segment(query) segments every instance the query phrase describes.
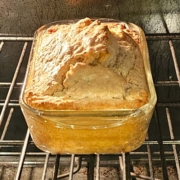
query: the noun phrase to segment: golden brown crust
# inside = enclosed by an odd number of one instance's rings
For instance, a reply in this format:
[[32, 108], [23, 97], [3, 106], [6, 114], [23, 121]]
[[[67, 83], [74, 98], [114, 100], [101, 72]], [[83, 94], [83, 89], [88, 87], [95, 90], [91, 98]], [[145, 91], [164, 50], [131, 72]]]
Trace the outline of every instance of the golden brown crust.
[[149, 96], [141, 51], [139, 47], [141, 43], [136, 32], [128, 29], [121, 23], [102, 23], [97, 20], [92, 22], [90, 18], [85, 18], [75, 24], [67, 25], [54, 25], [43, 31], [38, 32], [30, 66], [30, 70], [28, 75], [27, 82], [25, 89], [24, 99], [26, 103], [34, 108], [45, 110], [67, 110], [87, 110], [122, 109], [132, 109], [137, 108], [147, 103]]

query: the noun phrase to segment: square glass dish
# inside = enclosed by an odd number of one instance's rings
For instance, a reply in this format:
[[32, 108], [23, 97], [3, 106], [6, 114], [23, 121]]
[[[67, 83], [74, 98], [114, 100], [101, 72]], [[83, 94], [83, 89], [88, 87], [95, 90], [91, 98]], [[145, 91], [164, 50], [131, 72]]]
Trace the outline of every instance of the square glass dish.
[[[95, 153], [100, 154], [117, 154], [123, 152], [129, 152], [134, 150], [141, 146], [145, 139], [156, 101], [156, 95], [153, 82], [150, 68], [148, 50], [144, 32], [136, 25], [131, 23], [127, 23], [112, 19], [98, 19], [102, 23], [108, 24], [122, 23], [125, 28], [136, 34], [134, 41], [138, 40], [138, 45], [141, 51], [149, 95], [147, 103], [146, 103], [139, 107], [135, 108], [115, 108], [95, 109], [91, 108], [79, 109], [68, 108], [60, 109], [55, 108], [45, 109], [37, 108], [27, 103], [26, 96], [26, 89], [29, 84], [33, 70], [32, 69], [32, 61], [37, 55], [37, 51], [40, 41], [37, 39], [48, 30], [53, 31], [50, 27], [55, 27], [61, 25], [69, 25], [77, 22], [77, 20], [67, 20], [51, 23], [43, 26], [36, 31], [35, 34], [30, 56], [26, 75], [19, 102], [33, 140], [39, 149], [54, 154], [91, 154]], [[36, 67], [35, 63], [34, 67]]]

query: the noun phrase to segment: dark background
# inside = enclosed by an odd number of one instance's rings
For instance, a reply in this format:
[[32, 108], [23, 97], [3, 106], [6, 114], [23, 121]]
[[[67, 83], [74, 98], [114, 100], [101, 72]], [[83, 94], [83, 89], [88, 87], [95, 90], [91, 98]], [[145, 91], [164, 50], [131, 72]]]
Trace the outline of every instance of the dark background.
[[0, 0], [0, 33], [25, 34], [32, 35], [36, 29], [42, 25], [50, 22], [65, 19], [69, 19], [89, 17], [95, 17], [112, 18], [119, 19], [123, 21], [133, 22], [143, 28], [146, 33], [174, 33], [180, 32], [180, 0], [125, 0], [127, 1], [119, 0]]

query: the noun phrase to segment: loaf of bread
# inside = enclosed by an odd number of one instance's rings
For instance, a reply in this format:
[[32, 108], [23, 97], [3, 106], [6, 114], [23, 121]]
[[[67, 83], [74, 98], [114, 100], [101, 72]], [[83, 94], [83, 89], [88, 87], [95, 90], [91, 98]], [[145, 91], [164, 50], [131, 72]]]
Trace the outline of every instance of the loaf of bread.
[[43, 26], [36, 31], [32, 47], [30, 59], [28, 66], [28, 71], [20, 98], [20, 105], [29, 129], [32, 138], [37, 147], [44, 151], [54, 154], [91, 154], [95, 153], [102, 154], [118, 154], [122, 152], [129, 152], [135, 150], [144, 142], [153, 111], [156, 100], [155, 92], [150, 70], [147, 45], [143, 31], [137, 26], [131, 23], [126, 23], [107, 19], [93, 20], [89, 18], [85, 18], [78, 21], [70, 20], [51, 23]]
[[48, 28], [37, 32], [34, 48], [32, 52], [32, 59], [30, 63], [30, 68], [28, 73], [24, 96], [24, 101], [29, 105], [34, 108], [42, 110], [98, 110], [125, 109], [134, 109], [142, 106], [148, 102], [149, 98], [149, 92], [144, 67], [143, 58], [141, 50], [141, 43], [137, 32], [136, 31], [129, 29], [125, 23], [118, 22], [114, 23], [110, 22], [102, 22], [99, 20], [92, 20], [89, 18], [85, 18], [75, 23], [65, 24], [57, 24], [49, 26]]

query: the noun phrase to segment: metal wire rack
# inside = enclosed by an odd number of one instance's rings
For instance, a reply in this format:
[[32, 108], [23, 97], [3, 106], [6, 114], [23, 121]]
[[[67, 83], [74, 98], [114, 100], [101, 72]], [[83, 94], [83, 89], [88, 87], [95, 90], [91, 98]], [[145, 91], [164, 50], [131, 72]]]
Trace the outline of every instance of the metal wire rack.
[[99, 154], [85, 155], [54, 155], [40, 151], [34, 144], [31, 138], [19, 106], [18, 101], [19, 95], [26, 70], [27, 63], [33, 39], [32, 37], [0, 35], [0, 126], [0, 180], [13, 179], [17, 180], [21, 179], [25, 180], [33, 179], [52, 180], [59, 179], [102, 180], [117, 179], [128, 180], [141, 179], [156, 180], [163, 179], [165, 180], [172, 179], [180, 180], [180, 134], [179, 130], [180, 124], [180, 73], [179, 69], [180, 65], [180, 53], [178, 47], [180, 47], [180, 34], [147, 34], [147, 39], [149, 50], [152, 73], [156, 89], [158, 100], [151, 122], [146, 140], [140, 148], [133, 152], [113, 155], [103, 155]]

